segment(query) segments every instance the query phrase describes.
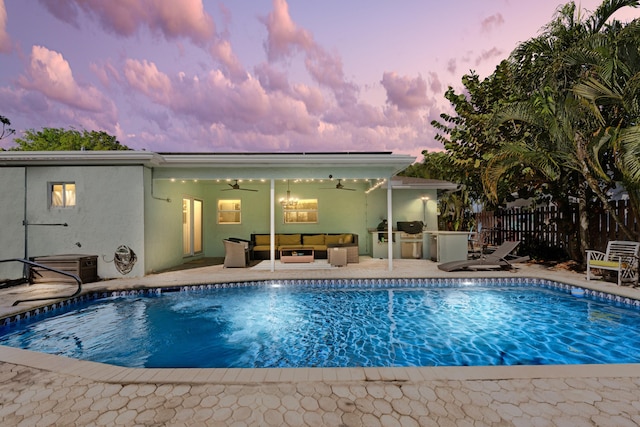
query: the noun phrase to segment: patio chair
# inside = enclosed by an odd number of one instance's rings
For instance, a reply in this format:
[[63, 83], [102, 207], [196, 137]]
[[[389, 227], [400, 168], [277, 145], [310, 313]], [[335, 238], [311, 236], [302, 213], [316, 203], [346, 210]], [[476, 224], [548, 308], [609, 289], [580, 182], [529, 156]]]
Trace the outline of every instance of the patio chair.
[[249, 259], [249, 246], [247, 242], [238, 242], [225, 239], [224, 242], [225, 251], [224, 268], [233, 267], [247, 267]]
[[438, 265], [438, 269], [449, 272], [460, 270], [497, 269], [508, 269], [512, 268], [512, 264], [517, 263], [525, 262], [529, 260], [529, 256], [513, 257], [510, 256], [511, 252], [519, 245], [520, 241], [505, 241], [491, 253], [483, 255], [480, 258], [474, 259], [446, 262]]
[[485, 250], [487, 246], [487, 240], [486, 231], [482, 227], [482, 223], [478, 223], [477, 230], [474, 231], [473, 226], [469, 232], [468, 245], [468, 249], [469, 255], [473, 258], [475, 258], [482, 255]]
[[620, 287], [623, 281], [630, 281], [634, 283], [634, 287], [638, 285], [638, 260], [640, 248], [640, 243], [631, 241], [609, 241], [607, 245], [606, 252], [602, 252], [594, 250], [586, 250], [587, 260], [587, 280], [591, 280], [592, 274], [592, 270], [605, 270], [617, 272], [617, 283]]

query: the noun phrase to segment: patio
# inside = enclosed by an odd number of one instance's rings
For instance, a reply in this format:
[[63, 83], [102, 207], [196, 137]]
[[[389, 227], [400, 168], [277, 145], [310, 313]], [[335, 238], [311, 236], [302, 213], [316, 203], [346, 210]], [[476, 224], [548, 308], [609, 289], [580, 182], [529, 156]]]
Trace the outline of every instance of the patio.
[[[398, 425], [586, 425], [638, 425], [640, 421], [640, 378], [637, 365], [387, 368], [301, 369], [129, 369], [1, 347], [0, 352], [1, 403], [0, 416], [3, 424], [44, 425], [291, 425], [353, 426]], [[442, 273], [432, 262], [417, 260], [394, 260], [394, 271], [387, 271], [387, 261], [362, 257], [360, 263], [334, 269], [266, 272], [249, 269], [225, 269], [218, 265], [168, 272], [135, 279], [111, 280], [84, 285], [85, 291], [272, 279], [459, 277], [520, 277], [543, 278], [640, 299], [640, 290], [599, 281], [586, 282], [584, 274], [551, 270], [538, 265], [520, 265], [514, 272]], [[48, 292], [68, 292], [65, 286], [35, 285], [0, 290], [2, 317], [16, 311], [13, 300]]]

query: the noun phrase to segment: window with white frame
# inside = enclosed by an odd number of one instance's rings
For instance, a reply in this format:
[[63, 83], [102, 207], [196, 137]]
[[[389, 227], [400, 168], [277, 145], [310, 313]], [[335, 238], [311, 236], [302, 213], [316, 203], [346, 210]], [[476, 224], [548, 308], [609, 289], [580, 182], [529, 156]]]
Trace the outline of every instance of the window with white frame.
[[73, 182], [57, 182], [55, 183], [50, 183], [50, 189], [49, 194], [51, 207], [72, 207], [76, 206], [76, 184]]
[[284, 223], [290, 224], [295, 223], [318, 223], [318, 203], [317, 199], [301, 199], [292, 207], [287, 207], [283, 208], [283, 213]]
[[224, 200], [220, 199], [222, 200], [218, 200], [218, 224], [241, 224], [241, 200], [237, 199], [229, 200], [228, 199]]

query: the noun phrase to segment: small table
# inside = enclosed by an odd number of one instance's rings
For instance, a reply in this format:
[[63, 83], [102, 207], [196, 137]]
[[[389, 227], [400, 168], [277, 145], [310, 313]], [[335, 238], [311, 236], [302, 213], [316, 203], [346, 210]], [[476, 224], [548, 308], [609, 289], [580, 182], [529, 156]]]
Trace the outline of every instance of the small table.
[[343, 247], [336, 247], [332, 248], [328, 248], [328, 260], [331, 266], [343, 266], [347, 265], [348, 260], [347, 259], [347, 248]]
[[283, 263], [314, 263], [314, 251], [313, 247], [297, 246], [284, 246], [280, 248], [280, 261]]

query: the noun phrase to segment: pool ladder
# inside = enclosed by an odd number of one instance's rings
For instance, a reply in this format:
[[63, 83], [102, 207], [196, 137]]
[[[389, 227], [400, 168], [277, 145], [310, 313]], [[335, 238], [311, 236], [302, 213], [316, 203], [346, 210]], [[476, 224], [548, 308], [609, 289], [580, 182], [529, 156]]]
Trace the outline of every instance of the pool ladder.
[[73, 278], [77, 283], [78, 287], [76, 291], [71, 295], [54, 297], [43, 297], [26, 299], [16, 300], [11, 306], [15, 306], [21, 303], [26, 302], [41, 301], [57, 299], [65, 299], [72, 298], [80, 294], [82, 289], [81, 290], [82, 283], [81, 279], [77, 275], [67, 272], [63, 271], [44, 265], [31, 261], [24, 259], [16, 258], [10, 259], [0, 260], [0, 263], [9, 262], [20, 262], [27, 265], [40, 268], [63, 275]]

